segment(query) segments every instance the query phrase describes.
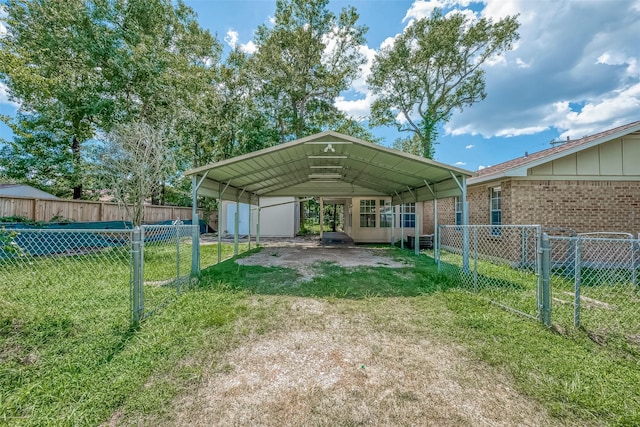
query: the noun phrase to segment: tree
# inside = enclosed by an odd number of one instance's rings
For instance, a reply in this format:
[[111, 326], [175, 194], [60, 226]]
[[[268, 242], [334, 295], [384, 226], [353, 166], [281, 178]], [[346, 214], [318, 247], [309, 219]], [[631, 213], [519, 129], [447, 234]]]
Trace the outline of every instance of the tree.
[[[96, 54], [106, 48], [105, 33], [91, 19], [92, 13], [82, 0], [56, 1], [41, 1], [11, 0], [6, 5], [7, 19], [7, 32], [0, 40], [0, 81], [6, 84], [13, 99], [19, 101], [22, 113], [12, 125], [26, 130], [38, 127], [42, 130], [43, 123], [50, 122], [49, 131], [57, 137], [50, 140], [56, 144], [63, 142], [72, 152], [56, 170], [64, 173], [73, 190], [73, 198], [81, 198], [83, 173], [82, 167], [81, 144], [93, 135], [97, 116], [107, 114], [112, 111], [110, 98], [104, 96], [104, 84]], [[23, 139], [16, 141], [25, 143], [24, 151], [29, 152], [29, 142], [41, 138], [25, 133]]]
[[491, 58], [511, 49], [513, 44], [519, 37], [517, 30], [519, 26], [515, 16], [505, 18], [495, 23], [486, 18], [471, 20], [463, 13], [453, 12], [444, 16], [440, 10], [435, 10], [429, 18], [420, 19], [409, 26], [395, 41], [392, 46], [381, 50], [375, 58], [371, 74], [367, 81], [377, 100], [372, 104], [371, 125], [395, 124], [399, 131], [413, 132], [421, 141], [421, 155], [431, 159], [439, 125], [448, 121], [453, 111], [476, 103], [486, 98], [484, 72], [481, 67]]
[[83, 158], [76, 159], [76, 152], [69, 149], [69, 135], [74, 133], [72, 127], [67, 123], [61, 123], [53, 125], [50, 117], [34, 114], [18, 114], [13, 120], [7, 119], [14, 135], [13, 140], [4, 142], [0, 147], [0, 167], [5, 175], [19, 182], [26, 183], [60, 197], [69, 197], [73, 195], [72, 191], [77, 185], [77, 162], [81, 162], [81, 169], [85, 169]]
[[107, 136], [103, 145], [99, 146], [96, 161], [100, 165], [98, 178], [124, 208], [133, 225], [141, 225], [144, 217], [145, 200], [157, 190], [159, 183], [163, 182], [170, 176], [176, 174], [176, 165], [172, 151], [168, 143], [169, 126], [157, 123], [152, 125], [144, 122], [136, 122], [116, 126]]
[[[126, 122], [162, 123], [169, 116], [175, 118], [192, 108], [191, 100], [200, 98], [202, 89], [212, 82], [207, 69], [219, 59], [220, 45], [208, 32], [199, 27], [194, 12], [179, 1], [175, 3], [170, 0], [129, 1], [117, 0], [10, 0], [6, 6], [7, 33], [0, 38], [0, 81], [6, 84], [12, 98], [20, 103], [20, 114], [14, 119], [4, 119], [12, 128], [22, 133], [11, 145], [15, 153], [24, 153], [24, 158], [49, 164], [72, 186], [74, 199], [82, 197], [87, 174], [85, 152], [86, 142]], [[47, 162], [41, 153], [58, 151], [60, 163]], [[182, 139], [175, 138], [169, 142], [175, 147], [182, 144]], [[35, 150], [31, 143], [36, 140], [43, 149]], [[62, 155], [61, 151], [71, 151], [71, 156]]]
[[258, 102], [280, 137], [280, 143], [312, 133], [314, 127], [326, 125], [327, 121], [322, 121], [329, 115], [338, 113], [333, 101], [341, 91], [348, 89], [359, 72], [359, 68], [364, 62], [364, 58], [357, 48], [364, 43], [366, 27], [356, 25], [359, 17], [354, 7], [343, 8], [337, 17], [327, 9], [328, 0], [278, 0], [276, 5], [275, 24], [272, 29], [263, 24], [256, 32], [256, 44], [258, 48], [251, 64], [255, 78], [259, 83]]

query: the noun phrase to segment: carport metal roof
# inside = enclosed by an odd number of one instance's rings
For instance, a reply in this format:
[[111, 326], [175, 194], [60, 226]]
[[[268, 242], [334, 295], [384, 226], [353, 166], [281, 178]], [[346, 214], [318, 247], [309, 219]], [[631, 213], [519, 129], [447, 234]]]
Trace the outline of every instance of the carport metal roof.
[[395, 150], [332, 131], [328, 131], [186, 171], [185, 175], [194, 176], [198, 195], [207, 196], [245, 203], [257, 204], [260, 197], [281, 196], [368, 197], [391, 196], [394, 204], [422, 201], [461, 195], [467, 177], [474, 176], [472, 172]]

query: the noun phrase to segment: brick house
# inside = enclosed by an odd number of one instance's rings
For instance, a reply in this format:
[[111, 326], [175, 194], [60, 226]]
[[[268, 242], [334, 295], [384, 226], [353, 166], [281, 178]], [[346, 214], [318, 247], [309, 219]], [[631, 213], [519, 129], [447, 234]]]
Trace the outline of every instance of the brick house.
[[[640, 121], [638, 121], [575, 140], [569, 140], [561, 145], [495, 165], [478, 171], [477, 176], [467, 179], [467, 199], [469, 203], [469, 224], [539, 224], [547, 228], [564, 228], [579, 232], [627, 232], [637, 236], [640, 232]], [[438, 201], [438, 224], [461, 224], [461, 201], [457, 197]], [[433, 233], [434, 224], [433, 202], [423, 202], [423, 228], [425, 233]]]

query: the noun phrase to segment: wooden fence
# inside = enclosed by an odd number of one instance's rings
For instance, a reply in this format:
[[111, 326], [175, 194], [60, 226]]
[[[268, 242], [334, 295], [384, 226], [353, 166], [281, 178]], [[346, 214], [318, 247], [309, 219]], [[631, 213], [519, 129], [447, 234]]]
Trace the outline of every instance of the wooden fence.
[[[72, 220], [78, 222], [117, 221], [129, 221], [124, 208], [116, 203], [101, 202], [80, 200], [48, 199], [41, 199], [26, 197], [10, 196], [0, 196], [0, 217], [19, 216], [35, 221], [55, 221]], [[185, 220], [190, 220], [192, 216], [192, 210], [188, 207], [146, 205], [143, 221], [149, 223], [180, 219]], [[212, 227], [217, 228], [217, 224], [211, 222], [217, 220], [217, 215], [212, 215], [207, 220]], [[202, 219], [203, 212], [199, 208], [198, 215]]]

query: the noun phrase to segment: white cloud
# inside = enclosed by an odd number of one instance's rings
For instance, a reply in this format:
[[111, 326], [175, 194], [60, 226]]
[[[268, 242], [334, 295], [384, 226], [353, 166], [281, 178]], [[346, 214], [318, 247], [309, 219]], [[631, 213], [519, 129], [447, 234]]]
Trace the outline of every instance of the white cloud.
[[370, 107], [374, 100], [373, 95], [369, 93], [364, 98], [353, 100], [348, 100], [342, 96], [337, 97], [334, 102], [336, 107], [341, 111], [342, 111], [352, 118], [358, 120], [363, 118], [369, 116], [370, 112]]
[[468, 164], [466, 162], [458, 161], [459, 162], [455, 162], [454, 165], [459, 166], [464, 166]]
[[396, 35], [392, 37], [388, 37], [381, 43], [380, 48], [381, 49], [389, 48], [392, 47], [395, 42], [395, 41], [400, 34], [396, 34]]
[[475, 145], [473, 144], [468, 144], [470, 145], [466, 145], [465, 148], [466, 149], [471, 149], [475, 147]]
[[563, 101], [554, 104], [554, 109], [547, 119], [553, 122], [554, 127], [562, 131], [559, 138], [564, 139], [568, 137], [575, 139], [636, 120], [640, 111], [640, 82], [623, 90], [615, 91], [608, 96], [593, 102], [586, 103], [579, 112], [571, 110], [569, 102]]
[[20, 106], [19, 104], [9, 99], [9, 91], [6, 85], [0, 82], [0, 104], [4, 104], [9, 105], [15, 108], [19, 108]]
[[548, 3], [525, 0], [482, 0], [484, 7], [480, 14], [495, 20], [518, 13], [520, 39], [514, 50], [504, 54], [505, 62], [499, 66], [485, 67], [487, 99], [461, 111], [455, 111], [444, 129], [451, 135], [473, 134], [485, 137], [531, 135], [551, 130], [574, 138], [637, 120], [640, 116], [640, 43], [628, 34], [640, 34], [640, 0], [632, 2], [617, 2], [614, 8], [607, 0], [592, 0], [588, 2], [556, 2], [552, 9]]
[[620, 52], [615, 52], [607, 51], [596, 59], [596, 64], [610, 65], [615, 66], [621, 65], [622, 66], [626, 66], [626, 72], [627, 76], [632, 77], [640, 77], [640, 70], [639, 59], [636, 57], [627, 57], [624, 53]]
[[239, 34], [236, 30], [229, 29], [227, 32], [225, 38], [224, 36], [224, 41], [234, 50], [237, 45], [237, 43], [239, 38]]
[[271, 24], [271, 25], [275, 25], [276, 23], [276, 18], [273, 16], [268, 16], [267, 22]]
[[421, 19], [422, 18], [429, 17], [435, 8], [446, 10], [449, 9], [454, 9], [459, 10], [465, 13], [469, 12], [473, 13], [472, 11], [458, 8], [464, 8], [468, 7], [472, 0], [415, 0], [408, 10], [402, 22], [404, 22]]
[[258, 48], [253, 41], [249, 41], [249, 42], [240, 45], [240, 49], [244, 52], [246, 53], [253, 54], [258, 50]]
[[7, 33], [7, 29], [3, 22], [1, 22], [2, 20], [6, 19], [8, 15], [5, 6], [6, 5], [0, 4], [0, 37], [1, 36]]
[[483, 165], [479, 165], [477, 170], [480, 171], [478, 170], [482, 170], [486, 168], [487, 167]]

